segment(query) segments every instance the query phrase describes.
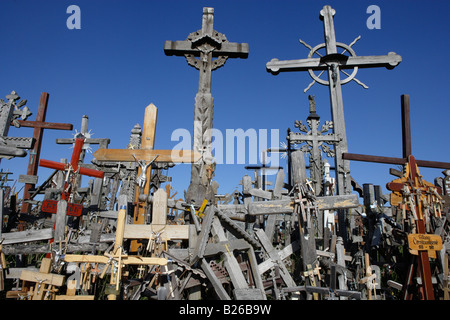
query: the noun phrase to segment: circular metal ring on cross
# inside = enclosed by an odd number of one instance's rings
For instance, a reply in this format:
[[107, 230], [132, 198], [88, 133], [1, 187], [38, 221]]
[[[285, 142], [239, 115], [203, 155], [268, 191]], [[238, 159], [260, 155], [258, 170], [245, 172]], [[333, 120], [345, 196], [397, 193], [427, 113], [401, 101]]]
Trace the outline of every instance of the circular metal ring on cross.
[[[319, 83], [323, 85], [329, 85], [329, 81], [321, 79], [320, 77], [323, 72], [321, 72], [318, 76], [314, 73], [313, 69], [308, 69], [308, 72], [313, 79], [318, 83]], [[322, 58], [327, 57], [325, 56], [319, 55], [318, 50], [325, 48], [326, 48], [326, 44], [322, 43], [312, 48], [308, 55], [308, 58], [312, 58], [314, 54], [318, 55]], [[356, 54], [352, 48], [348, 45], [344, 44], [345, 43], [336, 42], [336, 47], [342, 48], [346, 50], [342, 51], [345, 52], [345, 51], [349, 52], [350, 56], [354, 57], [357, 55]], [[352, 73], [349, 76], [347, 73], [347, 78], [340, 80], [341, 84], [345, 84], [353, 80], [357, 74], [358, 68], [356, 65], [353, 69]], [[341, 56], [344, 54], [340, 54]]]

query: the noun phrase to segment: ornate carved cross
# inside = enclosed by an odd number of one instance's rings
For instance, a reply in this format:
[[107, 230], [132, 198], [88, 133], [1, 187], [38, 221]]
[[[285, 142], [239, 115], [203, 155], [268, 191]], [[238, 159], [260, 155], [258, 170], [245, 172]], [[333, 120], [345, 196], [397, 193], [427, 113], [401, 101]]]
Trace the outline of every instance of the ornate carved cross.
[[329, 145], [336, 145], [341, 139], [336, 134], [326, 133], [333, 128], [333, 124], [330, 120], [325, 122], [319, 130], [320, 118], [316, 111], [314, 96], [309, 96], [310, 109], [310, 113], [307, 119], [307, 123], [310, 130], [300, 121], [295, 121], [295, 127], [306, 134], [289, 131], [288, 139], [291, 145], [295, 144], [306, 143], [300, 149], [305, 153], [309, 153], [310, 176], [313, 181], [315, 194], [318, 195], [321, 193], [322, 185], [322, 181], [324, 173], [324, 167], [322, 159], [322, 151], [330, 157], [334, 157], [335, 153], [333, 149], [330, 149]]
[[190, 33], [186, 40], [182, 41], [166, 41], [164, 47], [165, 55], [185, 56], [189, 65], [199, 70], [199, 88], [195, 99], [194, 120], [193, 151], [204, 154], [201, 163], [192, 164], [191, 179], [186, 198], [187, 203], [194, 199], [196, 204], [200, 204], [205, 199], [210, 180], [208, 177], [208, 166], [211, 166], [212, 152], [211, 148], [212, 136], [213, 100], [211, 93], [211, 72], [224, 65], [228, 58], [247, 58], [248, 54], [248, 43], [233, 43], [228, 41], [224, 34], [218, 32], [213, 29], [214, 8], [203, 7], [202, 29], [194, 32]]

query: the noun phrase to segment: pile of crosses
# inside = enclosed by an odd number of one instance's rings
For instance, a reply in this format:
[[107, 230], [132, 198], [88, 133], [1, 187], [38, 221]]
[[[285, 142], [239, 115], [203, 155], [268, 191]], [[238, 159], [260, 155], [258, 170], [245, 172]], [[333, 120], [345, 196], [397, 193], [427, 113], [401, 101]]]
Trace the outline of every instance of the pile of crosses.
[[[81, 130], [71, 139], [57, 139], [57, 144], [74, 144], [71, 159], [57, 162], [39, 158], [44, 129], [72, 130], [74, 125], [44, 122], [49, 94], [42, 93], [35, 122], [27, 120], [31, 112], [15, 91], [6, 96], [8, 103], [0, 99], [0, 153], [2, 158], [25, 157], [28, 149], [30, 159], [26, 175], [21, 175], [18, 181], [25, 184], [22, 200], [9, 185], [11, 172], [0, 172], [0, 298], [5, 299], [32, 300], [206, 300], [210, 299], [235, 300], [355, 300], [449, 299], [448, 273], [450, 185], [450, 163], [417, 160], [412, 156], [409, 120], [409, 97], [402, 94], [403, 158], [392, 158], [348, 153], [343, 112], [341, 85], [353, 80], [364, 86], [355, 76], [359, 67], [395, 67], [402, 59], [394, 53], [383, 56], [358, 57], [350, 46], [336, 42], [333, 22], [334, 10], [326, 5], [320, 13], [325, 29], [325, 43], [313, 48], [300, 40], [311, 51], [307, 59], [284, 61], [274, 59], [267, 63], [267, 71], [276, 74], [283, 71], [308, 71], [314, 80], [305, 91], [317, 82], [330, 87], [332, 121], [327, 121], [319, 128], [320, 120], [313, 95], [309, 97], [310, 112], [306, 125], [301, 121], [294, 121], [299, 132], [288, 130], [286, 149], [266, 149], [266, 152], [287, 154], [287, 167], [248, 166], [255, 176], [245, 175], [240, 182], [242, 189], [226, 195], [217, 194], [218, 183], [213, 180], [215, 167], [211, 151], [212, 106], [211, 71], [223, 65], [228, 58], [247, 58], [248, 44], [229, 42], [223, 34], [213, 30], [213, 8], [204, 8], [202, 29], [189, 35], [185, 41], [166, 41], [164, 48], [167, 55], [185, 56], [188, 64], [200, 70], [199, 90], [195, 100], [193, 150], [154, 150], [157, 109], [152, 103], [145, 110], [143, 125], [132, 128], [129, 143], [124, 149], [108, 149], [109, 139], [93, 139], [88, 128], [88, 116], [82, 116]], [[389, 170], [397, 178], [386, 185], [391, 195], [382, 194], [381, 187], [364, 183], [362, 188], [350, 175], [350, 160], [376, 162], [402, 165], [403, 170]], [[184, 199], [175, 199], [170, 183], [173, 177], [162, 174], [177, 163], [191, 163], [191, 182]], [[423, 180], [418, 166], [443, 168], [444, 177], [437, 177], [434, 184]], [[10, 125], [34, 128], [33, 138], [12, 138], [7, 135]], [[41, 185], [37, 184], [39, 166], [55, 170]], [[266, 170], [277, 170], [272, 190], [266, 185]], [[90, 164], [84, 163], [85, 152], [95, 145], [99, 145]], [[86, 188], [81, 186], [83, 176], [91, 177]], [[335, 159], [334, 169], [322, 155]], [[329, 76], [327, 81], [319, 78], [326, 70]], [[348, 55], [337, 53], [337, 47], [343, 48]], [[344, 69], [354, 69], [350, 75]], [[340, 80], [341, 73], [348, 77]]]

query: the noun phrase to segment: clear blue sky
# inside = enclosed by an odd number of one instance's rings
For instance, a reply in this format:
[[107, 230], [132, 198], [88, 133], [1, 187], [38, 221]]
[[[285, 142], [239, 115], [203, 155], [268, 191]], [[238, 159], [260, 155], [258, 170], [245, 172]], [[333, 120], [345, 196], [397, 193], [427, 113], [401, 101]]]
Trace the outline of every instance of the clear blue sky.
[[[448, 82], [448, 46], [450, 1], [290, 1], [235, 0], [207, 1], [194, 0], [162, 1], [38, 1], [2, 0], [0, 4], [0, 36], [3, 46], [0, 55], [0, 95], [2, 99], [14, 89], [27, 103], [33, 114], [29, 119], [34, 121], [41, 91], [50, 94], [46, 121], [70, 123], [79, 131], [82, 115], [88, 115], [90, 128], [94, 138], [111, 138], [110, 148], [126, 148], [132, 127], [137, 123], [142, 124], [145, 106], [153, 102], [158, 108], [155, 149], [172, 149], [178, 142], [170, 140], [172, 132], [181, 127], [192, 132], [194, 100], [198, 87], [198, 71], [188, 65], [183, 57], [167, 56], [163, 52], [164, 40], [185, 40], [188, 34], [201, 28], [202, 8], [208, 6], [215, 8], [214, 29], [226, 35], [230, 42], [248, 42], [250, 50], [248, 59], [229, 59], [224, 67], [212, 72], [212, 91], [214, 102], [214, 127], [225, 133], [226, 129], [280, 130], [280, 142], [284, 142], [287, 128], [294, 129], [294, 120], [305, 120], [308, 115], [308, 94], [315, 95], [318, 114], [322, 121], [331, 120], [328, 89], [316, 83], [306, 94], [302, 90], [312, 81], [307, 72], [284, 73], [274, 76], [266, 71], [265, 64], [273, 58], [281, 60], [307, 58], [308, 50], [298, 42], [299, 38], [314, 46], [323, 42], [323, 26], [318, 13], [326, 3], [336, 9], [335, 24], [337, 41], [349, 44], [358, 36], [362, 37], [353, 47], [357, 55], [383, 55], [393, 51], [402, 56], [403, 62], [392, 71], [383, 68], [358, 70], [357, 78], [370, 87], [367, 91], [354, 82], [342, 86], [349, 152], [401, 157], [401, 129], [400, 96], [409, 93], [411, 102], [412, 149], [415, 159], [450, 162]], [[371, 183], [383, 186], [394, 178], [388, 172], [391, 165], [350, 162], [351, 174], [359, 184]], [[71, 156], [70, 146], [55, 144], [56, 138], [71, 138], [73, 132], [45, 130], [41, 158], [58, 161]], [[243, 174], [253, 174], [244, 169], [245, 164], [217, 166], [216, 179], [219, 183], [219, 193], [229, 193], [238, 188]], [[180, 165], [168, 171], [173, 178], [172, 184], [180, 197], [189, 184], [190, 165]], [[14, 171], [13, 180], [26, 173], [28, 157], [1, 161], [0, 169]], [[69, 30], [66, 26], [67, 6], [77, 4], [81, 10], [81, 30]], [[366, 8], [373, 3], [381, 8], [381, 29], [368, 29]], [[436, 176], [441, 176], [442, 169], [420, 169], [425, 179], [432, 182]], [[9, 136], [32, 136], [32, 128], [11, 128]], [[43, 182], [53, 170], [39, 168], [39, 183]], [[88, 155], [85, 162], [89, 162], [93, 155]]]

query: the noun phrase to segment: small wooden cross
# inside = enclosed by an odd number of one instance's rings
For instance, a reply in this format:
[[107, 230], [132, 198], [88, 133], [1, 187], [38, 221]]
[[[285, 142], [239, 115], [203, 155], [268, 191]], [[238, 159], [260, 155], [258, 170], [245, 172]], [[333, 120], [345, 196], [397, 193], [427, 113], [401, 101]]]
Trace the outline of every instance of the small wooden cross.
[[55, 226], [55, 232], [54, 239], [61, 241], [64, 237], [65, 222], [68, 204], [72, 189], [72, 184], [69, 178], [71, 173], [79, 174], [99, 178], [103, 178], [105, 172], [92, 169], [80, 167], [79, 164], [79, 157], [85, 140], [80, 138], [76, 140], [70, 163], [66, 164], [43, 159], [40, 160], [39, 165], [40, 166], [57, 170], [65, 171], [67, 175], [67, 179], [65, 181], [61, 198], [58, 202], [57, 207]]
[[[51, 265], [52, 261], [48, 258], [42, 258], [41, 264], [39, 272], [24, 270], [22, 272], [20, 278], [23, 282], [22, 293], [27, 295], [31, 295], [31, 300], [52, 300], [52, 296], [57, 290], [53, 287], [60, 287], [64, 285], [65, 276], [57, 274], [50, 273], [51, 269]], [[35, 283], [34, 287], [31, 291], [27, 291], [27, 287], [29, 287], [31, 283]]]

